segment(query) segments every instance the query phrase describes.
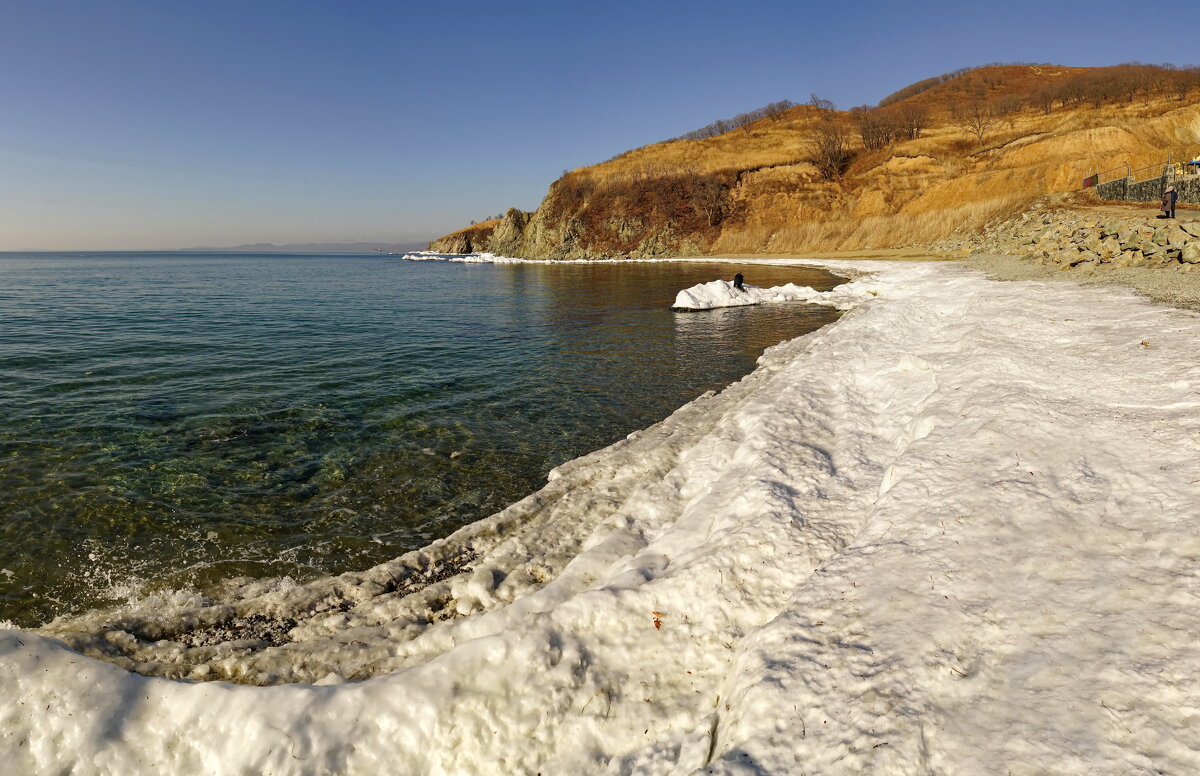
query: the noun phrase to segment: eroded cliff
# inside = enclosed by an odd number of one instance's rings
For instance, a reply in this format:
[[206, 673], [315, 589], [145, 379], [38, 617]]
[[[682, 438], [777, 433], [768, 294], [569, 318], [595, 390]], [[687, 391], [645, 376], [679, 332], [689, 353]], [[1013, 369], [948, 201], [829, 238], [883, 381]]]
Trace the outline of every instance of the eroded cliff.
[[[1021, 212], [1042, 195], [1078, 189], [1085, 174], [1120, 165], [1137, 167], [1200, 152], [1200, 108], [1189, 91], [1146, 86], [1136, 100], [1088, 98], [1065, 87], [1082, 78], [1096, 79], [1125, 71], [1037, 66], [981, 67], [882, 108], [875, 119], [890, 122], [886, 142], [871, 139], [863, 111], [843, 112], [812, 106], [796, 106], [716, 136], [666, 141], [630, 151], [606, 162], [568, 172], [552, 184], [542, 204], [532, 213], [511, 209], [503, 217], [434, 240], [430, 248], [444, 252], [479, 252], [542, 259], [792, 253], [809, 250], [851, 250], [923, 245], [974, 232], [998, 218]], [[986, 114], [974, 133], [965, 117], [964, 99]], [[845, 153], [833, 168], [824, 156], [831, 141]], [[902, 129], [905, 111], [925, 118]], [[1046, 107], [1039, 94], [1058, 94]]]

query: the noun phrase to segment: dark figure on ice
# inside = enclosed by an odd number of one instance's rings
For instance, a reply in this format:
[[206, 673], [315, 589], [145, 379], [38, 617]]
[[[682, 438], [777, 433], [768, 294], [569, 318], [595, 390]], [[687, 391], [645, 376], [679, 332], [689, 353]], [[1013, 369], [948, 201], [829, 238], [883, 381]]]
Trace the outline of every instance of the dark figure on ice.
[[1162, 196], [1161, 208], [1163, 212], [1163, 218], [1169, 218], [1174, 219], [1177, 199], [1178, 195], [1174, 186], [1168, 186]]
[[744, 290], [743, 285], [743, 277], [742, 273], [736, 273], [733, 282], [734, 288], [740, 291]]

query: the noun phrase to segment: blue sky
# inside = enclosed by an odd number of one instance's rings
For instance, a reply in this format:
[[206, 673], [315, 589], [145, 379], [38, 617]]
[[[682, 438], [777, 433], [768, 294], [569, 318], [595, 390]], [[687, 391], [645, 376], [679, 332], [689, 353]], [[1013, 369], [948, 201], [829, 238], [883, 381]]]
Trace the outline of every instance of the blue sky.
[[1181, 27], [1178, 46], [1164, 45], [1166, 20], [1149, 5], [1111, 2], [682, 2], [343, 2], [240, 2], [0, 0], [0, 250], [169, 248], [260, 242], [424, 240], [513, 206], [532, 209], [561, 170], [592, 163], [779, 99], [805, 100], [813, 91], [843, 107], [873, 102], [908, 83], [968, 65], [1016, 60], [1088, 65], [1178, 60], [1197, 50]]

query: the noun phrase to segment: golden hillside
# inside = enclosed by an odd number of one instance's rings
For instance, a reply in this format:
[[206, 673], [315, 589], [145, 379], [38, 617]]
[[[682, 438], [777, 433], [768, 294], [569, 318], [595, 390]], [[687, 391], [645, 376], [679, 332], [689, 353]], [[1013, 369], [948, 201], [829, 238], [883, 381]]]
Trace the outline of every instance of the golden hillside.
[[554, 182], [541, 206], [533, 215], [513, 210], [501, 221], [483, 224], [432, 243], [439, 250], [481, 250], [543, 258], [769, 253], [878, 248], [930, 243], [1023, 207], [1042, 194], [1075, 190], [1086, 173], [1126, 164], [1136, 167], [1200, 153], [1200, 73], [1139, 66], [1092, 68], [1023, 65], [986, 67], [916, 85], [884, 100], [885, 108], [848, 112], [799, 105], [711, 138], [665, 141], [637, 149], [603, 163], [573, 170]]

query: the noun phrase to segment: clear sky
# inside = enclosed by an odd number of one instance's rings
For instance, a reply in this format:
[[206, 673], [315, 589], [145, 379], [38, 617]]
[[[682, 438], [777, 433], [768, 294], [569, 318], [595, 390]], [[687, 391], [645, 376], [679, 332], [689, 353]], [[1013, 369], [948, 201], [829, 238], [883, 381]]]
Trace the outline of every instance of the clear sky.
[[805, 101], [812, 91], [842, 107], [873, 102], [911, 82], [969, 65], [1015, 60], [1088, 65], [1199, 59], [1193, 24], [1174, 13], [1188, 7], [1100, 0], [857, 2], [646, 0], [639, 2], [449, 2], [149, 0], [127, 1], [0, 0], [0, 250], [170, 248], [252, 242], [421, 241], [514, 206], [532, 209], [562, 170], [601, 161], [624, 150], [673, 136], [775, 100]]

